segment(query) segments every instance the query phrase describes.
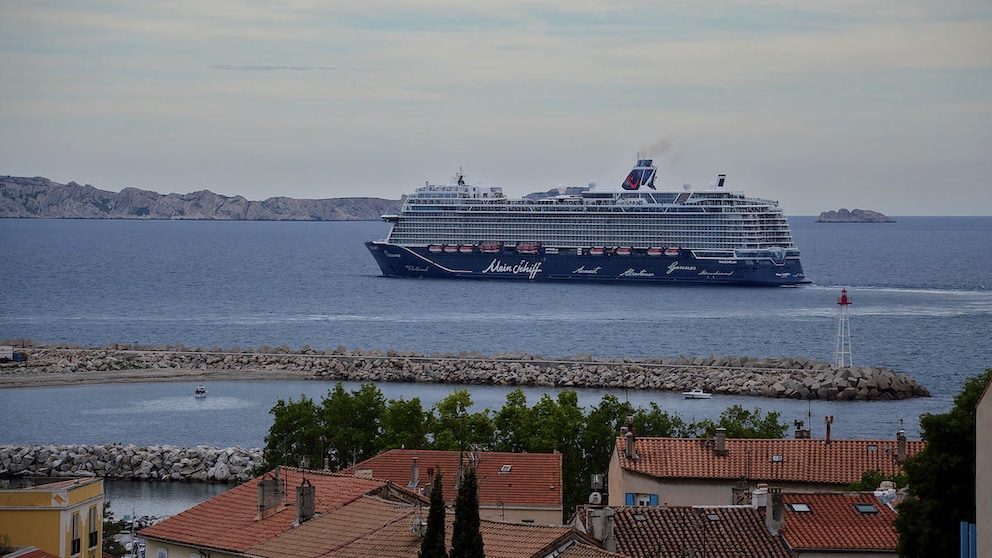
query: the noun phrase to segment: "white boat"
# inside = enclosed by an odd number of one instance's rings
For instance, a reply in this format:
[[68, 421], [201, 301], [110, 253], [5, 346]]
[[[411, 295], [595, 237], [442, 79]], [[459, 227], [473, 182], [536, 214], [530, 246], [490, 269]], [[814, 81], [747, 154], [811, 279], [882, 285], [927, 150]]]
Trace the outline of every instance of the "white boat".
[[697, 388], [691, 389], [693, 390], [683, 392], [684, 399], [707, 399], [711, 398], [711, 394], [703, 391], [704, 390]]
[[194, 398], [206, 398], [208, 393], [206, 388], [202, 385], [198, 385], [194, 392]]

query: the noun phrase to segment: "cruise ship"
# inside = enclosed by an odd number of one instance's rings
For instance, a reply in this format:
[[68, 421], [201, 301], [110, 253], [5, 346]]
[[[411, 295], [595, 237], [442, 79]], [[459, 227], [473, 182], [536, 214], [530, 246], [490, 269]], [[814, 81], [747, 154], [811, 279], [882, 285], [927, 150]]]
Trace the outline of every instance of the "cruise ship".
[[500, 187], [469, 185], [461, 171], [446, 185], [424, 185], [406, 198], [399, 214], [381, 216], [392, 225], [386, 238], [365, 243], [385, 276], [560, 281], [711, 284], [791, 286], [807, 283], [789, 225], [777, 202], [748, 196], [727, 188], [725, 174], [703, 190], [686, 185], [674, 191], [656, 190], [654, 183], [658, 171], [651, 159], [639, 159], [624, 181], [611, 189], [594, 186], [540, 199], [507, 198]]

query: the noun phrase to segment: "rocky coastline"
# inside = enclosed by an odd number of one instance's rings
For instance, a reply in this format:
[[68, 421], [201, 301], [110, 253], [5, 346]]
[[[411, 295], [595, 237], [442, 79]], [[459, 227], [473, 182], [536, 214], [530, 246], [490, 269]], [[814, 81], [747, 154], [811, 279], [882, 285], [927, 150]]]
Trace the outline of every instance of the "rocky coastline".
[[8, 342], [27, 355], [27, 362], [0, 364], [0, 388], [91, 383], [174, 381], [306, 379], [320, 381], [392, 382], [646, 390], [683, 392], [696, 388], [712, 393], [762, 397], [829, 400], [895, 400], [930, 396], [929, 391], [910, 377], [887, 368], [866, 366], [837, 368], [831, 363], [799, 357], [763, 358], [736, 356], [633, 358], [600, 358], [584, 355], [569, 357], [548, 357], [518, 353], [480, 354], [472, 351], [455, 354], [424, 354], [407, 351], [351, 350], [341, 347], [319, 351], [306, 346], [296, 351], [286, 347], [249, 349], [189, 348], [182, 346], [109, 345], [98, 349]]
[[815, 222], [820, 223], [892, 223], [897, 221], [877, 211], [857, 209], [849, 210], [844, 207], [836, 211], [832, 210], [821, 212]]
[[110, 479], [153, 481], [239, 483], [250, 479], [252, 470], [264, 463], [261, 449], [194, 447], [180, 447], [168, 445], [138, 446], [130, 445], [105, 444], [101, 445], [0, 445], [0, 478], [29, 476], [52, 477], [96, 477]]

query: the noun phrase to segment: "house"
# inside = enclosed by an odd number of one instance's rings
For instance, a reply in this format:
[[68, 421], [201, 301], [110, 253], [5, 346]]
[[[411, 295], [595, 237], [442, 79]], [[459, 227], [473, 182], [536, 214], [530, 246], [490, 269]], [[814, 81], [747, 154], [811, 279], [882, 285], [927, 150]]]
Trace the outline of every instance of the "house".
[[390, 480], [396, 485], [405, 486], [429, 497], [427, 487], [432, 483], [435, 471], [441, 470], [444, 499], [450, 505], [454, 503], [460, 472], [463, 468], [475, 464], [479, 494], [480, 517], [489, 520], [544, 525], [561, 525], [563, 517], [562, 456], [557, 453], [458, 452], [452, 451], [395, 449], [380, 454], [343, 471], [362, 477]]
[[782, 493], [783, 517], [782, 537], [797, 558], [871, 558], [887, 556], [896, 557], [898, 534], [893, 525], [896, 513], [890, 504], [894, 495], [894, 491], [881, 497], [872, 492], [823, 493]]
[[893, 440], [767, 439], [728, 439], [719, 428], [715, 439], [637, 437], [629, 430], [618, 438], [611, 460], [608, 476], [609, 506], [669, 506], [748, 504], [752, 487], [761, 482], [779, 487], [785, 492], [836, 491], [861, 480], [863, 472], [877, 470], [886, 475], [893, 475], [901, 470], [901, 461], [923, 449], [924, 442], [907, 440], [901, 431]]
[[40, 551], [64, 558], [98, 558], [102, 556], [103, 509], [105, 498], [103, 480], [98, 478], [80, 478], [76, 479], [18, 479], [0, 490], [0, 533], [5, 534], [10, 538], [10, 545], [17, 547], [34, 547]]
[[[265, 475], [247, 482], [181, 513], [142, 530], [139, 534], [146, 539], [146, 557], [155, 558], [331, 558], [343, 557], [364, 558], [415, 558], [419, 552], [429, 507], [427, 497], [386, 480], [370, 479], [324, 471], [280, 467]], [[486, 556], [492, 558], [546, 558], [557, 556], [575, 544], [592, 544], [592, 540], [568, 527], [510, 523], [482, 520], [481, 524]], [[449, 546], [453, 527], [453, 513], [448, 512], [446, 534]]]
[[982, 526], [977, 529], [976, 556], [988, 556], [992, 551], [992, 382], [985, 387], [977, 406], [976, 426], [976, 526]]

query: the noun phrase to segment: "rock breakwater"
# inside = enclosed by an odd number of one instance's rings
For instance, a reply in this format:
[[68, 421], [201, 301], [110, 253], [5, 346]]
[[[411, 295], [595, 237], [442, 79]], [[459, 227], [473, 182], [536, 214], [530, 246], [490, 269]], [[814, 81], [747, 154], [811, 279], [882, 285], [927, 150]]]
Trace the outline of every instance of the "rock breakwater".
[[598, 358], [587, 355], [554, 358], [519, 353], [484, 355], [472, 351], [455, 354], [424, 354], [406, 351], [349, 350], [344, 347], [318, 351], [307, 346], [295, 351], [287, 347], [250, 349], [191, 349], [181, 346], [148, 347], [115, 345], [101, 348], [86, 348], [39, 346], [25, 347], [29, 361], [0, 368], [0, 385], [16, 387], [18, 379], [40, 378], [55, 381], [156, 381], [194, 376], [198, 379], [259, 379], [289, 377], [336, 381], [442, 383], [476, 385], [536, 386], [571, 388], [631, 389], [681, 392], [696, 388], [713, 393], [780, 398], [832, 400], [888, 400], [930, 396], [929, 391], [910, 377], [882, 367], [834, 367], [831, 363], [799, 357], [763, 358], [736, 356], [633, 358]]
[[180, 447], [168, 445], [139, 446], [129, 445], [0, 445], [0, 477], [25, 476], [70, 477], [95, 477], [154, 481], [241, 482], [251, 479], [250, 472], [264, 462], [261, 449], [194, 447]]

